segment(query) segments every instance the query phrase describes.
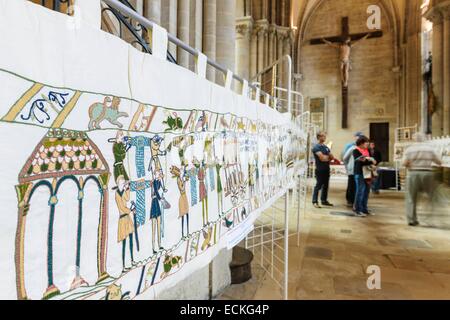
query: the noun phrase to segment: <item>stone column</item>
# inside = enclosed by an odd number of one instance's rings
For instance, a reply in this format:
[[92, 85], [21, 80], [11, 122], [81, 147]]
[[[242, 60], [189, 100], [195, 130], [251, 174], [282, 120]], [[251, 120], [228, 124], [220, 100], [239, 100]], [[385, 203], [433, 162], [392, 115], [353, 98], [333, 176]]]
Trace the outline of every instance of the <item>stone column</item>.
[[264, 64], [264, 48], [265, 50], [264, 41], [266, 29], [265, 31], [264, 28], [260, 26], [258, 30], [258, 42], [257, 65], [258, 65], [257, 69], [258, 73], [262, 71], [265, 65]]
[[261, 20], [256, 22], [257, 26], [257, 39], [258, 43], [257, 62], [257, 72], [261, 72], [266, 66], [267, 58], [266, 59], [267, 53], [268, 53], [266, 48], [267, 48], [266, 44], [267, 42], [268, 28], [268, 24], [267, 20]]
[[284, 37], [283, 32], [279, 29], [277, 29], [276, 37], [277, 41], [277, 46], [276, 59], [280, 59], [282, 57], [283, 51], [283, 47]]
[[450, 134], [450, 4], [446, 8], [442, 10], [444, 20], [443, 25], [443, 41], [444, 39], [443, 48], [443, 134], [447, 136]]
[[[178, 38], [185, 43], [189, 45], [189, 37], [190, 15], [190, 0], [178, 0]], [[190, 54], [184, 50], [178, 48], [178, 58], [177, 60], [178, 64], [186, 68], [190, 67], [189, 66], [189, 58]]]
[[252, 18], [248, 17], [237, 19], [236, 32], [236, 70], [237, 74], [246, 79], [249, 79], [250, 75], [250, 43], [252, 31]]
[[[232, 71], [235, 71], [235, 45], [236, 37], [235, 30], [236, 26], [235, 15], [235, 7], [236, 3], [235, 0], [221, 0], [217, 2], [217, 28], [216, 33], [217, 37], [216, 42], [216, 61]], [[218, 79], [217, 78], [219, 84], [224, 84], [224, 76], [222, 73]]]
[[[161, 11], [161, 22], [163, 27], [172, 35], [177, 36], [177, 0], [165, 0], [161, 1], [162, 6]], [[168, 50], [174, 58], [177, 58], [177, 46], [169, 42]]]
[[[216, 60], [216, 27], [217, 7], [216, 0], [208, 0], [203, 2], [204, 19], [203, 20], [203, 53], [213, 60]], [[207, 69], [207, 77], [210, 81], [215, 82], [215, 71], [212, 67], [208, 66]]]
[[144, 16], [153, 22], [159, 25], [161, 25], [161, 0], [148, 0], [144, 3], [145, 5]]
[[[202, 52], [202, 36], [203, 26], [203, 0], [190, 0], [190, 40], [189, 42], [190, 46]], [[190, 54], [190, 69], [194, 71], [195, 69], [195, 57]]]
[[251, 35], [250, 44], [250, 76], [249, 80], [253, 80], [252, 79], [257, 73], [258, 68], [257, 65], [257, 53], [258, 49], [257, 45], [258, 41], [257, 30], [256, 28], [253, 28]]
[[432, 48], [433, 56], [433, 87], [436, 98], [436, 110], [432, 117], [432, 130], [433, 136], [438, 136], [442, 135], [443, 131], [443, 79], [444, 81], [443, 69], [444, 65], [443, 60], [443, 45], [444, 41], [443, 36], [443, 18], [441, 13], [437, 10], [433, 10], [427, 13], [427, 19], [433, 22], [433, 50]]
[[274, 48], [276, 47], [275, 40], [275, 31], [272, 26], [269, 28], [268, 35], [268, 43], [269, 41], [268, 50], [268, 63], [270, 64], [274, 62]]

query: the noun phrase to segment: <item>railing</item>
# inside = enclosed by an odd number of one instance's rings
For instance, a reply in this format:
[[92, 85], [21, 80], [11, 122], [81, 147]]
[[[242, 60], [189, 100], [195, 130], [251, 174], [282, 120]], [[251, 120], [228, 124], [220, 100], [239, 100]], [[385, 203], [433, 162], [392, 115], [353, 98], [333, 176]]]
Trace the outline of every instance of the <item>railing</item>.
[[[154, 23], [153, 22], [137, 13], [137, 12], [125, 4], [118, 0], [102, 0], [105, 4], [119, 12], [123, 15], [128, 17], [139, 23], [143, 27], [152, 31]], [[172, 34], [168, 33], [168, 38], [169, 42], [180, 48], [184, 50], [195, 57], [198, 57], [201, 52], [180, 40]], [[220, 71], [226, 76], [228, 69], [215, 61], [207, 57], [207, 64], [216, 69]], [[260, 98], [266, 96], [266, 92], [260, 91], [257, 85], [249, 82], [249, 89], [253, 90], [256, 92], [260, 92]], [[241, 84], [244, 84], [245, 80], [239, 76], [233, 73], [233, 80], [234, 80]], [[277, 101], [272, 97], [274, 96], [270, 95], [270, 101]], [[257, 98], [258, 102], [260, 100]]]
[[[117, 20], [118, 24], [118, 34], [112, 29], [107, 27], [107, 31], [123, 39], [124, 39], [125, 33], [124, 31], [126, 30], [130, 33], [132, 37], [131, 44], [140, 46], [143, 51], [150, 54], [152, 53], [151, 46], [148, 40], [149, 38], [148, 31], [139, 21], [135, 21], [130, 15], [123, 14], [122, 12], [106, 3], [102, 10], [102, 18], [111, 18], [112, 16]], [[135, 12], [137, 10], [126, 0], [119, 0], [119, 2]], [[167, 60], [171, 62], [176, 64], [177, 62], [170, 52], [167, 52]], [[107, 15], [109, 11], [111, 14]]]
[[[148, 32], [153, 29], [154, 22], [153, 22], [136, 12], [135, 8], [130, 4], [128, 0], [101, 0], [102, 4], [102, 18], [107, 13], [109, 18], [114, 17], [118, 23], [118, 29], [117, 33], [110, 29], [105, 30], [122, 38], [124, 37], [124, 30], [128, 31], [132, 38], [129, 42], [133, 45], [138, 45], [144, 52], [151, 53], [152, 51], [148, 38]], [[73, 0], [29, 0], [35, 3], [40, 4], [54, 10], [67, 13], [70, 13], [70, 6], [73, 5]], [[172, 34], [168, 33], [168, 41], [187, 52], [197, 58], [201, 52], [180, 40]], [[269, 95], [269, 100], [276, 109], [277, 98], [274, 98], [273, 94], [268, 94], [259, 88], [257, 84], [249, 82], [248, 85], [249, 91], [259, 92], [260, 96], [254, 98], [259, 101]], [[207, 57], [207, 64], [213, 68], [218, 70], [226, 76], [228, 69]], [[246, 80], [233, 73], [233, 80], [243, 85]], [[168, 51], [167, 58], [169, 62], [177, 63], [175, 58]], [[288, 98], [286, 109], [291, 110], [291, 102]], [[291, 91], [291, 80], [286, 84], [287, 90]], [[290, 64], [292, 63], [289, 55], [282, 58], [287, 59]]]

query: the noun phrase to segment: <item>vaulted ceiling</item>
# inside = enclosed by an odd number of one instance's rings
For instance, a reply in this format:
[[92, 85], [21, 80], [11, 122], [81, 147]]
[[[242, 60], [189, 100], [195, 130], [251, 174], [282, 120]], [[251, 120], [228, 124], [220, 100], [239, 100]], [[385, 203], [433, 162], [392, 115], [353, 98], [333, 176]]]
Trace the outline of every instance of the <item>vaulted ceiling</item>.
[[[389, 15], [389, 21], [395, 25], [392, 25], [393, 29], [394, 27], [399, 38], [399, 43], [403, 42], [406, 33], [416, 32], [420, 30], [420, 19], [416, 19], [420, 14], [420, 7], [423, 1], [424, 0], [374, 0], [374, 4], [380, 5], [385, 13]], [[304, 32], [305, 27], [310, 17], [319, 6], [325, 1], [359, 1], [357, 0], [292, 0], [292, 11], [291, 16], [292, 26], [297, 28], [300, 35]], [[419, 27], [417, 24], [419, 21]]]

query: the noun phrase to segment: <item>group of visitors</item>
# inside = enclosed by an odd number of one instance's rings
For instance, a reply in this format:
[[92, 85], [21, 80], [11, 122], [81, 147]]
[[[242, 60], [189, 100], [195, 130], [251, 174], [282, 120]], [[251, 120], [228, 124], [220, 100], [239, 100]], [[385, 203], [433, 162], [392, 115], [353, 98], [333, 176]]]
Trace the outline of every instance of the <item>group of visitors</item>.
[[[375, 142], [370, 140], [361, 131], [354, 134], [354, 140], [346, 145], [342, 154], [342, 158], [346, 168], [348, 179], [346, 195], [347, 206], [352, 209], [356, 217], [366, 217], [373, 214], [368, 207], [370, 189], [375, 194], [379, 194], [380, 186], [377, 168], [382, 161], [382, 154], [376, 148]], [[416, 143], [405, 151], [403, 162], [403, 166], [408, 169], [405, 200], [406, 204], [406, 215], [409, 226], [419, 226], [416, 210], [419, 192], [426, 192], [435, 206], [434, 195], [440, 183], [436, 168], [442, 165], [440, 157], [434, 149], [425, 143], [426, 138], [424, 134], [415, 134]], [[325, 144], [327, 137], [324, 132], [320, 132], [317, 136], [318, 143], [312, 149], [316, 165], [315, 173], [317, 181], [313, 191], [313, 206], [318, 209], [322, 206], [334, 207], [328, 200], [328, 190], [330, 178], [330, 164], [336, 160], [329, 147]], [[318, 200], [321, 191], [321, 206]]]
[[[379, 193], [378, 173], [377, 167], [382, 161], [382, 154], [376, 149], [375, 142], [370, 140], [362, 132], [358, 132], [354, 135], [355, 140], [345, 146], [342, 156], [346, 169], [348, 177], [348, 183], [346, 195], [347, 205], [352, 208], [356, 216], [361, 217], [365, 217], [371, 214], [368, 208], [368, 201], [371, 188], [374, 193]], [[320, 206], [334, 207], [328, 200], [328, 191], [330, 176], [330, 164], [335, 158], [331, 151], [325, 144], [327, 137], [324, 132], [320, 132], [317, 136], [318, 143], [314, 146], [313, 151], [316, 164], [316, 175], [317, 183], [313, 192], [313, 204], [315, 208], [322, 208]], [[318, 201], [319, 196], [319, 192], [321, 192], [321, 206]]]

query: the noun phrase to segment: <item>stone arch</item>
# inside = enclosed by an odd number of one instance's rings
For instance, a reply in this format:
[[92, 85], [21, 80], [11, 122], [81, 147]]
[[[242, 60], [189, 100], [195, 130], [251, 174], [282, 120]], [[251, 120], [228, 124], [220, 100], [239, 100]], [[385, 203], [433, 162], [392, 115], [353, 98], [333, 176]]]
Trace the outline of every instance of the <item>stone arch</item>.
[[[299, 15], [297, 24], [298, 26], [298, 30], [295, 41], [295, 65], [296, 73], [301, 73], [301, 48], [304, 43], [309, 24], [317, 11], [327, 1], [332, 1], [330, 0], [310, 0], [305, 3], [303, 9], [303, 14]], [[378, 0], [378, 4], [380, 4], [382, 10], [386, 15], [389, 28], [393, 30], [395, 42], [393, 43], [395, 50], [394, 65], [397, 65], [401, 54], [397, 51], [400, 46], [401, 36], [401, 26], [400, 15], [398, 5], [394, 0]]]

